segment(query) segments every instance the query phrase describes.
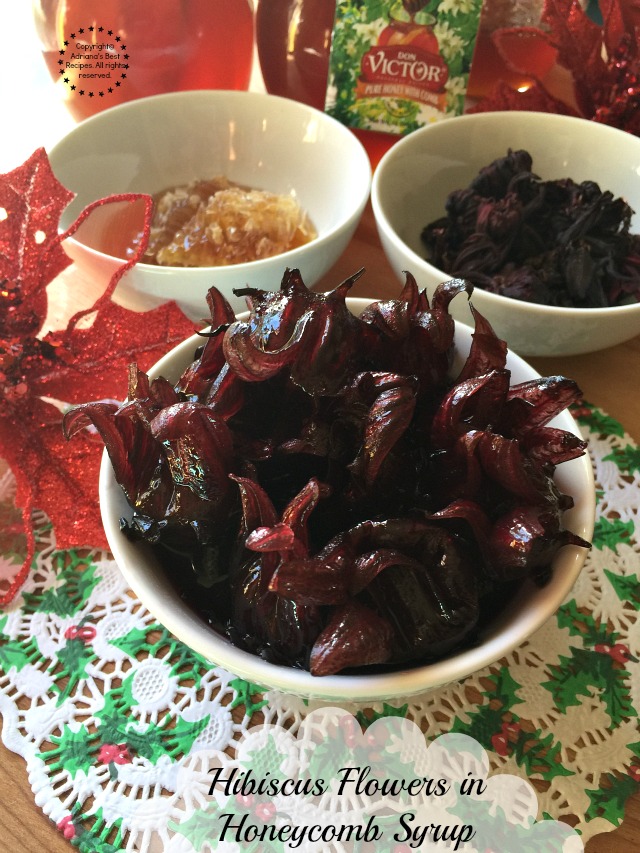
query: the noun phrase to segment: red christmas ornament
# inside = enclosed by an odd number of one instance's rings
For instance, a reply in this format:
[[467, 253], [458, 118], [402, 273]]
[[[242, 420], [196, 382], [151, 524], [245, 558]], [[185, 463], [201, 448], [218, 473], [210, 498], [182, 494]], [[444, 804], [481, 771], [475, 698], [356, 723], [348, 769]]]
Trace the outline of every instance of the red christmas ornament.
[[[600, 0], [599, 6], [603, 24], [599, 26], [586, 14], [578, 0], [546, 0], [542, 16], [543, 29], [521, 28], [505, 28], [492, 33], [494, 45], [509, 68], [535, 81], [532, 87], [520, 93], [503, 83], [496, 86], [491, 94], [469, 111], [476, 112], [515, 109], [551, 112], [578, 116], [610, 125], [640, 136], [640, 20], [632, 5], [624, 0]], [[552, 91], [548, 79], [540, 80], [527, 64], [527, 57], [537, 51], [555, 51], [557, 66], [570, 74], [570, 85], [567, 92]], [[518, 51], [519, 35], [526, 36], [530, 52]]]
[[[167, 350], [193, 332], [193, 324], [172, 302], [145, 313], [130, 312], [110, 301], [120, 277], [139, 260], [146, 246], [152, 210], [151, 197], [134, 194], [114, 195], [89, 205], [67, 232], [58, 235], [60, 213], [74, 196], [56, 180], [44, 149], [39, 149], [20, 167], [0, 177], [0, 455], [11, 468], [17, 483], [16, 505], [22, 509], [28, 549], [23, 564], [7, 590], [0, 593], [0, 606], [11, 601], [26, 578], [36, 548], [30, 517], [35, 508], [45, 511], [54, 525], [58, 547], [107, 547], [97, 502], [97, 481], [102, 445], [90, 432], [67, 443], [62, 432], [62, 409], [68, 405], [102, 398], [121, 399], [127, 394], [123, 381], [129, 364], [135, 360], [143, 370], [149, 367]], [[94, 305], [72, 317], [65, 328], [41, 335], [47, 312], [47, 286], [71, 262], [61, 244], [97, 206], [118, 201], [135, 201], [145, 199], [145, 231], [134, 256], [121, 266]], [[92, 324], [78, 329], [78, 321], [86, 315], [94, 315]]]

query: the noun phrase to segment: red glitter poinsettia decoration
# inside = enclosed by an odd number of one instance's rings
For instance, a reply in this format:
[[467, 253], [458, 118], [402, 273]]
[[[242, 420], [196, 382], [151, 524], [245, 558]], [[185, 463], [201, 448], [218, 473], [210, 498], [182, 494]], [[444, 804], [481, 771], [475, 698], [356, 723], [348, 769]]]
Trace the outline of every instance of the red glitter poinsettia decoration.
[[[101, 398], [121, 399], [127, 394], [122, 380], [131, 361], [148, 367], [176, 343], [193, 333], [193, 323], [172, 303], [141, 314], [117, 306], [110, 298], [121, 276], [138, 261], [147, 243], [145, 236], [133, 258], [122, 265], [94, 305], [71, 318], [65, 328], [42, 334], [47, 314], [47, 287], [70, 262], [61, 244], [97, 206], [111, 202], [140, 201], [140, 194], [114, 195], [90, 205], [65, 234], [58, 234], [60, 214], [74, 196], [56, 180], [44, 149], [39, 149], [20, 167], [0, 177], [0, 456], [11, 467], [17, 483], [16, 505], [22, 510], [28, 550], [23, 564], [7, 589], [0, 592], [0, 606], [12, 600], [28, 573], [35, 547], [30, 515], [35, 508], [46, 512], [54, 527], [58, 547], [106, 546], [97, 500], [97, 480], [103, 444], [89, 430], [72, 442], [65, 441], [62, 429], [62, 411], [69, 405]], [[145, 231], [148, 235], [152, 204], [150, 197], [141, 196], [145, 201]]]
[[[534, 110], [575, 115], [607, 124], [640, 136], [640, 3], [636, 0], [600, 0], [599, 8], [603, 24], [599, 25], [590, 18], [577, 0], [546, 0], [541, 18], [542, 28], [520, 27], [499, 29], [492, 34], [494, 44], [508, 67], [534, 81], [534, 85], [525, 91], [516, 91], [504, 82], [498, 83], [491, 94], [469, 111], [474, 112], [511, 109]], [[556, 74], [545, 74], [541, 79], [536, 68], [540, 55], [548, 58], [554, 54]], [[550, 63], [546, 61], [543, 65], [547, 71]]]

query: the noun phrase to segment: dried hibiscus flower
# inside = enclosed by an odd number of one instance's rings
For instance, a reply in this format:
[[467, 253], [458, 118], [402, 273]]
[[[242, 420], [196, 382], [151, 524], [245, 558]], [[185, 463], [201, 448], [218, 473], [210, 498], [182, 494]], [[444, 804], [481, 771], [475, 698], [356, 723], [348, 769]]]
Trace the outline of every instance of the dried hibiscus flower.
[[484, 167], [467, 188], [451, 191], [446, 202], [446, 215], [426, 226], [421, 233], [429, 261], [449, 274], [466, 279], [482, 289], [519, 300], [548, 305], [584, 308], [617, 306], [637, 302], [640, 298], [640, 236], [630, 233], [630, 222], [634, 212], [623, 199], [617, 198], [591, 181], [575, 182], [569, 178], [544, 181], [534, 174], [532, 159], [528, 151], [511, 151]]
[[375, 667], [398, 667], [437, 659], [469, 639], [490, 614], [495, 599], [526, 578], [543, 579], [557, 550], [567, 544], [589, 545], [562, 527], [561, 516], [573, 500], [559, 492], [552, 478], [556, 464], [584, 453], [585, 442], [546, 423], [581, 394], [575, 384], [561, 376], [510, 387], [505, 346], [478, 312], [472, 347], [461, 371], [451, 379], [455, 325], [447, 310], [452, 298], [473, 292], [470, 284], [456, 279], [439, 285], [430, 303], [410, 274], [398, 298], [371, 304], [359, 318], [350, 313], [345, 298], [357, 274], [326, 295], [308, 291], [298, 270], [287, 270], [278, 293], [248, 288], [249, 319], [234, 321], [228, 304], [214, 288], [210, 291], [211, 329], [175, 386], [131, 367], [129, 397], [121, 406], [96, 402], [79, 405], [64, 420], [69, 438], [90, 423], [102, 436], [134, 515], [123, 526], [128, 535], [151, 543], [182, 596], [218, 630], [239, 646], [273, 662], [308, 668], [316, 676]]

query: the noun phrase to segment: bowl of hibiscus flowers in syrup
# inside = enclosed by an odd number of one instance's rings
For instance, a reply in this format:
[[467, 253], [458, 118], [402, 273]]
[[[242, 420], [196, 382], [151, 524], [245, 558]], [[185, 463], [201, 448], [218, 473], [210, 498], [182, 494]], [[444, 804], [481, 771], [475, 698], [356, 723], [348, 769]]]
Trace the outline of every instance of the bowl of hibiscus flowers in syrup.
[[395, 299], [376, 302], [347, 296], [360, 272], [323, 295], [308, 290], [298, 270], [287, 268], [279, 291], [244, 288], [249, 310], [238, 318], [218, 290], [208, 292], [211, 326], [173, 349], [146, 374], [131, 365], [127, 401], [86, 402], [68, 412], [65, 423], [68, 436], [93, 425], [106, 443], [100, 479], [101, 514], [113, 554], [134, 592], [164, 626], [210, 661], [259, 685], [307, 697], [361, 701], [415, 695], [457, 680], [497, 660], [523, 642], [555, 612], [576, 581], [590, 547], [595, 507], [593, 474], [585, 444], [567, 407], [581, 397], [575, 382], [562, 376], [542, 377], [508, 349], [474, 308], [474, 330], [451, 319], [450, 304], [472, 297], [472, 286], [457, 279], [440, 284], [430, 301], [410, 273]]
[[[398, 142], [383, 158], [375, 171], [372, 188], [372, 205], [381, 242], [392, 267], [401, 281], [405, 268], [421, 279], [429, 294], [446, 278], [459, 277], [474, 283], [474, 303], [513, 350], [524, 356], [565, 356], [597, 351], [624, 342], [640, 333], [640, 137], [588, 119], [549, 113], [505, 111], [470, 114], [422, 128]], [[465, 324], [473, 322], [467, 305], [455, 304], [453, 316]]]

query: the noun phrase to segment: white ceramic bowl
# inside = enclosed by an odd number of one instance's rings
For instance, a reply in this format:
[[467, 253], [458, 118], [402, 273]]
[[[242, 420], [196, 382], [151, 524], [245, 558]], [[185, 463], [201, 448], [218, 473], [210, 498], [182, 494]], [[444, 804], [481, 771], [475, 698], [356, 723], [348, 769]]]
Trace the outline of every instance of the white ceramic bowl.
[[[182, 268], [139, 264], [126, 274], [116, 290], [115, 301], [135, 310], [145, 310], [173, 298], [194, 321], [202, 318], [207, 290], [214, 284], [238, 311], [243, 309], [245, 299], [234, 297], [232, 290], [259, 282], [262, 289], [278, 289], [286, 267], [299, 268], [307, 286], [312, 286], [343, 253], [356, 227], [369, 196], [372, 169], [363, 146], [346, 127], [322, 112], [295, 101], [261, 93], [238, 91], [192, 91], [166, 94], [138, 100], [105, 111], [79, 124], [48, 153], [55, 176], [77, 196], [62, 214], [61, 228], [65, 230], [88, 203], [115, 193], [130, 192], [153, 193], [197, 179], [222, 175], [240, 184], [294, 197], [313, 222], [319, 236], [308, 244], [269, 259], [224, 267]], [[122, 261], [107, 252], [121, 255], [142, 220], [142, 205], [121, 204], [116, 219], [112, 208], [104, 207], [93, 213], [75, 236], [65, 241], [65, 249], [85, 274], [105, 285]]]
[[[452, 190], [465, 188], [482, 168], [511, 150], [527, 149], [533, 158], [533, 171], [546, 181], [569, 177], [576, 181], [591, 180], [627, 201], [635, 212], [631, 230], [640, 234], [640, 138], [595, 122], [554, 114], [508, 111], [468, 115], [430, 125], [402, 139], [382, 158], [373, 176], [372, 205], [382, 246], [394, 271], [401, 280], [404, 269], [414, 273], [419, 285], [431, 293], [437, 284], [451, 277], [425, 260], [426, 251], [420, 235], [424, 226], [445, 215], [445, 201]], [[604, 349], [640, 334], [640, 304], [610, 308], [578, 309], [537, 305], [475, 289], [473, 305], [488, 318], [497, 333], [519, 354], [534, 356], [572, 355]], [[451, 312], [461, 322], [472, 324], [468, 306], [455, 301]]]
[[[475, 646], [457, 652], [439, 662], [386, 674], [315, 677], [302, 670], [272, 664], [238, 648], [213, 630], [180, 599], [149, 548], [126, 538], [120, 529], [120, 517], [131, 517], [131, 511], [115, 478], [106, 450], [101, 465], [99, 488], [102, 518], [109, 545], [120, 568], [132, 589], [153, 615], [179, 639], [209, 660], [254, 683], [293, 694], [330, 700], [373, 701], [416, 695], [462, 678], [497, 660], [520, 644], [553, 615], [572, 587], [580, 572], [586, 556], [586, 548], [565, 545], [555, 556], [552, 579], [541, 588], [528, 581], [500, 618], [492, 623]], [[565, 526], [588, 541], [592, 537], [595, 508], [595, 491], [591, 464], [588, 455], [558, 466], [556, 481], [563, 492], [574, 496], [575, 506], [564, 515]], [[158, 362], [148, 373], [153, 377], [161, 375], [176, 382], [203, 339], [195, 335], [176, 347]], [[536, 377], [536, 372], [518, 356], [510, 354], [507, 365], [515, 383]], [[467, 326], [456, 324], [456, 360], [454, 370], [459, 369], [471, 343], [471, 331]], [[552, 422], [555, 426], [577, 433], [577, 424], [565, 411]], [[358, 315], [371, 300], [347, 299], [350, 309]]]

